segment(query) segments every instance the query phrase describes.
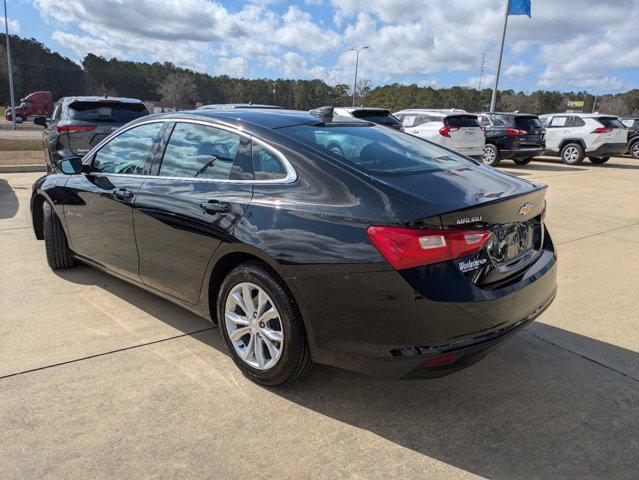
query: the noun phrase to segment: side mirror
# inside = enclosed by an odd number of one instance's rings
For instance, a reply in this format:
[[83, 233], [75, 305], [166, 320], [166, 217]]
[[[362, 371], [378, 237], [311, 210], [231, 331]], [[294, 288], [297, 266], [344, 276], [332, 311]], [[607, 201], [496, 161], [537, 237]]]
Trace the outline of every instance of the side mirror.
[[62, 160], [58, 163], [59, 169], [62, 173], [69, 175], [78, 174], [82, 173], [84, 169], [81, 157], [73, 157], [66, 159]]
[[47, 122], [45, 117], [35, 117], [33, 121], [34, 124], [37, 125], [47, 128]]

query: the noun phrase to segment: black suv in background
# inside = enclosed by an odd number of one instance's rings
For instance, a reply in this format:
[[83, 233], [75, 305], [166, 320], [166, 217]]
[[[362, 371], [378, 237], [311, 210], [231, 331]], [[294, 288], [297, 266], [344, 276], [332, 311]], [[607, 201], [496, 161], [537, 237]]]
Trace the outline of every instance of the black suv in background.
[[639, 159], [639, 116], [627, 116], [625, 117], [620, 117], [619, 119], [628, 129], [628, 137], [627, 135], [628, 143], [628, 154], [634, 158]]
[[43, 117], [36, 117], [33, 122], [44, 127], [43, 144], [48, 173], [55, 169], [60, 160], [72, 157], [82, 157], [96, 144], [121, 126], [135, 119], [150, 114], [142, 100], [116, 97], [90, 97], [62, 97], [55, 105], [50, 123]]
[[530, 114], [508, 113], [481, 113], [477, 114], [480, 124], [484, 128], [486, 139], [484, 162], [491, 166], [496, 166], [503, 159], [512, 159], [518, 165], [524, 165], [530, 163], [535, 156], [542, 154], [545, 148], [545, 130], [538, 117]]

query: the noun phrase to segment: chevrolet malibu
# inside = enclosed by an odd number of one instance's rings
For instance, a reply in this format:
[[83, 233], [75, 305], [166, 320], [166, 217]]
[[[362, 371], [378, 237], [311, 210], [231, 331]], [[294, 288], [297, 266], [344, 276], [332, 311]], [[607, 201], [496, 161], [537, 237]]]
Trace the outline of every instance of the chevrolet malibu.
[[[330, 106], [310, 112], [259, 109], [194, 111], [150, 116], [135, 120], [97, 144], [82, 158], [63, 159], [59, 170], [42, 177], [33, 186], [31, 209], [36, 238], [44, 240], [48, 264], [54, 269], [69, 268], [79, 262], [93, 266], [174, 302], [218, 324], [233, 361], [251, 380], [271, 386], [298, 379], [314, 362], [392, 378], [422, 378], [446, 375], [477, 362], [490, 350], [519, 331], [548, 308], [556, 293], [556, 252], [544, 223], [546, 187], [513, 177], [432, 143], [363, 120], [333, 117]], [[325, 147], [340, 143], [340, 150]]]

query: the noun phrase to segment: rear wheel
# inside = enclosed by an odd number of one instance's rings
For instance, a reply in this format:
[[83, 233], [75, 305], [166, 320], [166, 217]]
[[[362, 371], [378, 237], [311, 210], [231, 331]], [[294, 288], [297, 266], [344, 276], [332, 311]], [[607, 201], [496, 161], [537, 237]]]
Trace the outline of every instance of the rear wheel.
[[583, 148], [580, 144], [576, 143], [569, 143], [564, 146], [561, 151], [561, 157], [564, 163], [570, 165], [574, 165], [583, 162], [584, 158], [584, 152]]
[[44, 236], [47, 261], [50, 267], [55, 270], [69, 268], [75, 266], [75, 261], [73, 254], [68, 245], [67, 238], [59, 218], [49, 203], [45, 201], [43, 205], [43, 216]]
[[526, 158], [517, 158], [513, 159], [514, 163], [518, 165], [526, 165], [532, 162], [533, 161], [533, 157], [528, 157]]
[[261, 263], [249, 262], [240, 265], [231, 271], [223, 281], [217, 301], [217, 316], [221, 332], [233, 359], [240, 370], [250, 379], [263, 385], [277, 385], [292, 381], [304, 374], [311, 364], [310, 352], [302, 319], [293, 298], [279, 278]]
[[500, 162], [500, 157], [499, 150], [496, 145], [492, 144], [486, 144], [484, 148], [483, 162], [487, 165], [492, 166], [492, 167], [497, 166]]
[[611, 157], [603, 157], [599, 158], [595, 157], [588, 157], [591, 163], [596, 164], [603, 164], [607, 162], [610, 158]]
[[630, 154], [633, 158], [639, 158], [639, 141], [636, 141], [636, 142], [632, 144], [629, 150]]

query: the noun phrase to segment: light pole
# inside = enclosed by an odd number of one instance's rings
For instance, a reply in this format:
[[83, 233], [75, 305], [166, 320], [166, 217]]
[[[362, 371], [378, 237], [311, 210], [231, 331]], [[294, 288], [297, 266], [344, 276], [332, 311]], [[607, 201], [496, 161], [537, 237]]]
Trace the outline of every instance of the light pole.
[[351, 50], [348, 51], [355, 51], [356, 53], [355, 75], [354, 78], [353, 91], [352, 106], [355, 107], [356, 102], [357, 86], [358, 66], [359, 54], [361, 50], [370, 48], [367, 46], [361, 46], [363, 47], [349, 49]]
[[7, 4], [6, 0], [4, 0], [5, 33], [6, 35], [6, 45], [8, 64], [8, 71], [10, 91], [11, 110], [12, 116], [13, 130], [16, 130], [16, 123], [15, 104], [14, 91], [13, 78], [12, 63], [10, 46], [8, 24]]

